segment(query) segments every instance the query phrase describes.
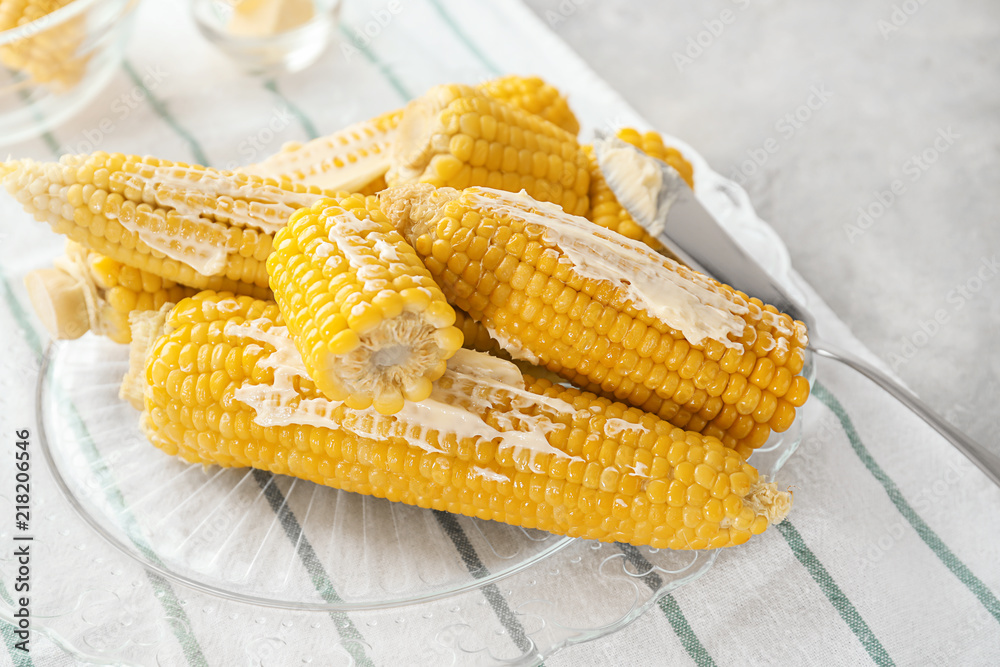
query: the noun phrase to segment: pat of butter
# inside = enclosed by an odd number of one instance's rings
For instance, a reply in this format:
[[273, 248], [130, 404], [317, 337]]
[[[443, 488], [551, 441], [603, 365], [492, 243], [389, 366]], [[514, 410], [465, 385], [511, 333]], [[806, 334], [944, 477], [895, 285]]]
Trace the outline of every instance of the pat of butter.
[[600, 168], [608, 175], [608, 180], [615, 180], [614, 191], [620, 202], [627, 208], [640, 214], [641, 220], [646, 222], [654, 220], [657, 215], [657, 201], [662, 182], [662, 173], [655, 161], [629, 146], [617, 146], [610, 144], [604, 150]]
[[228, 30], [235, 35], [249, 37], [264, 37], [291, 30], [309, 21], [314, 15], [313, 0], [243, 0], [235, 5], [233, 16], [228, 26]]

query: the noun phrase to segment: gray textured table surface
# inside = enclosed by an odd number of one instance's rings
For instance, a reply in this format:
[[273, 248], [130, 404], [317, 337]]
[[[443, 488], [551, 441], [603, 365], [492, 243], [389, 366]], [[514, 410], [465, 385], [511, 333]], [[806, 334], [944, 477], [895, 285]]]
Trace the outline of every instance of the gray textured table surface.
[[760, 215], [785, 239], [796, 267], [855, 333], [914, 390], [977, 440], [1000, 451], [1000, 352], [995, 348], [1000, 314], [1000, 5], [990, 0], [843, 2], [760, 0], [710, 0], [700, 3], [611, 0], [527, 0], [527, 4], [656, 128], [686, 139], [720, 172], [744, 185]]

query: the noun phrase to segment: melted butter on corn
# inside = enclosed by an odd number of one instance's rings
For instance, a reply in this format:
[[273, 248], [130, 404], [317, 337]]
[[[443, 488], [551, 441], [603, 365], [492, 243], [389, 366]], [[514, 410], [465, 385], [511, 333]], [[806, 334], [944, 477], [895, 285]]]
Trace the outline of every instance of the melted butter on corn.
[[523, 193], [515, 194], [484, 188], [470, 188], [472, 200], [490, 214], [515, 218], [538, 227], [545, 246], [560, 250], [559, 263], [570, 263], [574, 272], [584, 278], [614, 282], [624, 292], [635, 308], [662, 320], [670, 326], [682, 332], [691, 343], [699, 345], [708, 340], [718, 340], [728, 347], [739, 348], [742, 344], [738, 340], [744, 333], [747, 323], [739, 316], [748, 313], [748, 306], [725, 299], [708, 279], [693, 273], [687, 276], [663, 267], [665, 262], [676, 263], [659, 255], [641, 243], [598, 228], [584, 218], [567, 214], [559, 206], [534, 200]]
[[[117, 172], [110, 178], [113, 184], [139, 191], [144, 201], [154, 201], [161, 206], [173, 208], [180, 219], [191, 223], [194, 233], [182, 239], [169, 230], [142, 225], [133, 216], [106, 214], [109, 219], [115, 219], [126, 229], [137, 234], [147, 246], [189, 266], [203, 275], [210, 276], [224, 271], [227, 256], [237, 250], [228, 247], [224, 240], [228, 223], [258, 229], [271, 235], [284, 226], [289, 216], [298, 208], [312, 205], [321, 198], [316, 194], [291, 192], [269, 184], [252, 183], [223, 172], [208, 172], [190, 167], [141, 165], [134, 173]], [[215, 219], [204, 217], [209, 211]]]
[[606, 424], [606, 431], [609, 436], [615, 436], [623, 432], [628, 432], [637, 435], [641, 435], [649, 430], [640, 424], [632, 423], [619, 418], [610, 418]]
[[541, 360], [538, 356], [519, 344], [499, 328], [487, 323], [483, 325], [490, 337], [498, 343], [502, 349], [514, 359], [524, 361], [532, 364], [541, 365]]
[[394, 247], [382, 239], [377, 239], [374, 245], [374, 249], [377, 251], [380, 259], [386, 262], [392, 262], [399, 261], [399, 256]]
[[[565, 401], [525, 392], [521, 374], [512, 364], [472, 351], [460, 350], [428, 399], [418, 402], [407, 402], [393, 417], [393, 424], [388, 433], [373, 427], [381, 417], [374, 408], [352, 411], [355, 418], [334, 420], [331, 414], [345, 404], [324, 398], [302, 398], [295, 385], [295, 379], [310, 377], [285, 326], [269, 326], [269, 320], [256, 320], [240, 324], [227, 324], [224, 333], [228, 336], [255, 341], [272, 347], [274, 351], [260, 358], [257, 365], [274, 371], [274, 382], [268, 386], [245, 380], [234, 392], [235, 399], [254, 409], [256, 423], [264, 427], [302, 425], [344, 430], [364, 438], [398, 437], [427, 452], [444, 453], [428, 442], [427, 432], [436, 432], [438, 437], [477, 438], [499, 441], [501, 447], [512, 447], [512, 457], [528, 451], [533, 459], [543, 453], [569, 460], [580, 460], [548, 444], [545, 436], [565, 426], [553, 421], [552, 415], [576, 415], [578, 411]], [[498, 394], [513, 395], [510, 412], [498, 416], [499, 429], [487, 423], [480, 414], [494, 407]]]
[[133, 177], [139, 182], [144, 182], [159, 204], [173, 207], [184, 215], [200, 216], [203, 211], [211, 211], [216, 220], [259, 229], [272, 234], [284, 227], [290, 215], [300, 208], [313, 205], [322, 197], [318, 193], [292, 192], [267, 183], [255, 183], [226, 172], [213, 172], [185, 167], [165, 166], [141, 171]]
[[[365, 291], [378, 292], [389, 287], [389, 282], [385, 277], [387, 268], [371, 261], [373, 254], [389, 265], [388, 269], [390, 274], [403, 270], [405, 266], [385, 238], [384, 227], [369, 219], [361, 219], [349, 210], [330, 217], [333, 221], [328, 236], [329, 241], [337, 247], [342, 255], [356, 271], [357, 276]], [[365, 245], [360, 244], [358, 240], [365, 240], [371, 237], [375, 239], [374, 248], [370, 249]], [[343, 260], [341, 255], [331, 255], [326, 264], [335, 264]], [[398, 267], [390, 266], [397, 263]]]

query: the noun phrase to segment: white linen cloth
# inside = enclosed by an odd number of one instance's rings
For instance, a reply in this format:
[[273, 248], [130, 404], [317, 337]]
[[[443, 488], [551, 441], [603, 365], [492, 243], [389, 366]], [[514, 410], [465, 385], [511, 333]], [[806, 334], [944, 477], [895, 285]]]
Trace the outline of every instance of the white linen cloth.
[[[225, 600], [144, 570], [137, 561], [113, 549], [76, 515], [61, 494], [40, 452], [34, 397], [46, 335], [30, 310], [21, 279], [59, 254], [63, 241], [0, 193], [0, 392], [2, 584], [0, 607], [5, 643], [0, 664], [55, 666], [90, 662], [174, 665], [483, 664], [612, 665], [928, 665], [1000, 665], [1000, 491], [931, 429], [863, 378], [830, 362], [819, 362], [815, 393], [800, 414], [804, 441], [777, 477], [796, 492], [789, 521], [739, 548], [723, 551], [705, 575], [673, 592], [616, 632], [545, 656], [533, 653], [528, 637], [550, 652], [561, 640], [553, 621], [609, 607], [609, 621], [628, 615], [626, 606], [582, 569], [571, 580], [540, 578], [538, 589], [526, 596], [519, 578], [423, 606], [344, 613], [290, 612]], [[399, 106], [436, 82], [475, 82], [504, 73], [539, 74], [568, 94], [587, 138], [594, 128], [647, 124], [518, 1], [346, 2], [339, 37], [313, 68], [267, 83], [239, 74], [230, 61], [201, 38], [182, 3], [152, 0], [141, 5], [125, 65], [95, 103], [48, 136], [6, 149], [14, 156], [50, 160], [62, 152], [117, 151], [229, 167], [260, 160], [289, 140], [302, 141]], [[34, 530], [32, 609], [36, 615], [30, 656], [17, 651], [11, 625], [14, 584], [13, 469], [16, 430], [28, 428], [32, 435]], [[827, 339], [872, 359], [813, 291], [798, 282]], [[302, 586], [318, 585], [300, 547]], [[449, 567], [472, 566], [476, 553], [452, 554]], [[574, 566], [599, 568], [603, 560], [584, 556]]]

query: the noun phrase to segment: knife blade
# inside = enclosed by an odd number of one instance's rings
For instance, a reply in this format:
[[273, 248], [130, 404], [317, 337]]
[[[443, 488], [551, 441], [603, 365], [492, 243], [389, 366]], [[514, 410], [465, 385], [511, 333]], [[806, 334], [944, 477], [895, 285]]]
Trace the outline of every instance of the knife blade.
[[[800, 320], [806, 321], [808, 314], [780, 285], [720, 224], [704, 207], [676, 170], [667, 163], [647, 155], [632, 145], [606, 132], [597, 131], [593, 146], [601, 172], [618, 201], [643, 228], [688, 266], [774, 306]], [[652, 188], [656, 196], [650, 197]]]

